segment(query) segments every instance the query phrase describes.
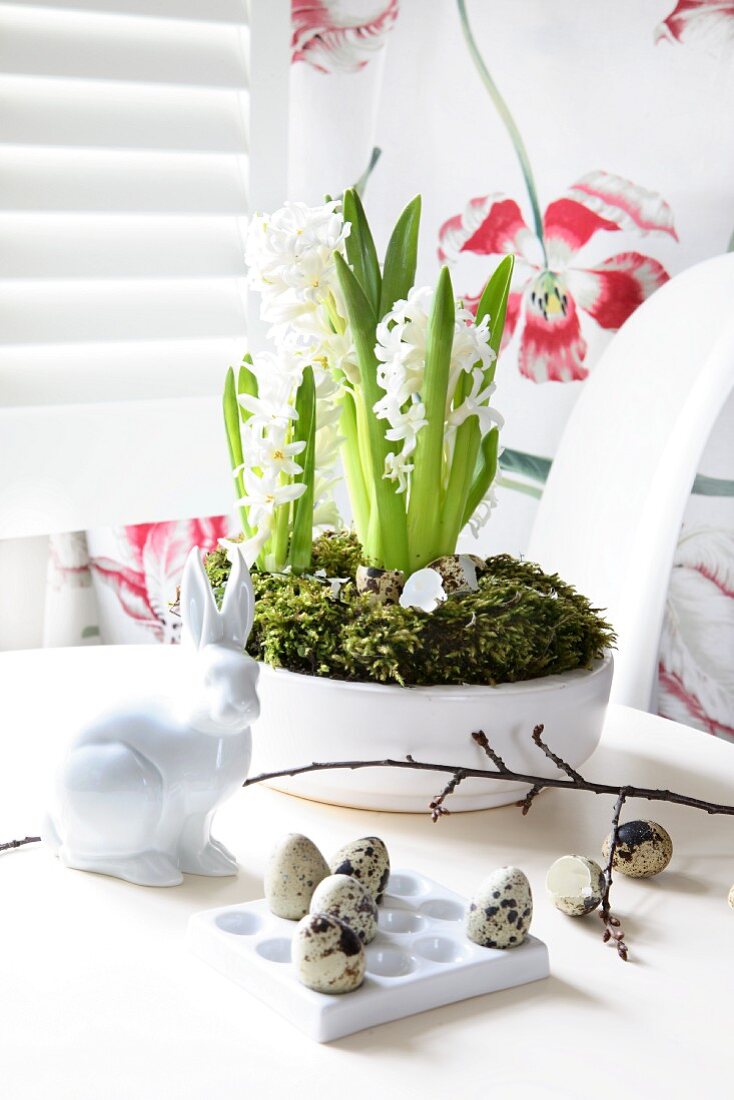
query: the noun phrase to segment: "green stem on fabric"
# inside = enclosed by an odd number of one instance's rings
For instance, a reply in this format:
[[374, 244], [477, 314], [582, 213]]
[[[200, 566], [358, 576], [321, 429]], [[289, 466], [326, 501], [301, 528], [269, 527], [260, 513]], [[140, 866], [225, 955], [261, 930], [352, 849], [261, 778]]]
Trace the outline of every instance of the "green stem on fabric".
[[545, 264], [547, 266], [547, 258], [543, 230], [543, 224], [533, 172], [524, 142], [507, 104], [494, 81], [478, 48], [469, 23], [465, 0], [457, 0], [460, 22], [469, 53], [481, 79], [510, 137], [520, 165], [532, 210], [536, 234], [542, 246]]
[[359, 179], [352, 185], [352, 189], [362, 198], [366, 189], [367, 184], [371, 175], [375, 168], [382, 154], [382, 148], [375, 146], [372, 150], [368, 164]]
[[519, 492], [539, 500], [542, 496], [542, 490], [534, 486], [526, 484], [501, 475], [497, 479], [496, 484], [500, 487]]

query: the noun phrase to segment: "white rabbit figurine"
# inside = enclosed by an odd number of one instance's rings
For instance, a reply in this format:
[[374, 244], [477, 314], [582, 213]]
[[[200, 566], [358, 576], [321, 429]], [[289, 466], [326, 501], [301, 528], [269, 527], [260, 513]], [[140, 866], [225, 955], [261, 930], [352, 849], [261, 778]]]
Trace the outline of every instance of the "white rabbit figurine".
[[[213, 876], [236, 874], [236, 858], [209, 834], [215, 808], [239, 788], [247, 775], [251, 754], [251, 724], [258, 716], [257, 663], [242, 652], [253, 622], [254, 596], [249, 573], [240, 552], [236, 554], [219, 612], [197, 547], [187, 559], [180, 593], [184, 640], [193, 640], [203, 685], [201, 692], [180, 715], [173, 700], [146, 699], [97, 718], [77, 734], [57, 775], [57, 807], [46, 823], [43, 838], [68, 867], [108, 874], [140, 885], [171, 886], [182, 883], [182, 873]], [[185, 653], [181, 652], [182, 671], [187, 669]]]

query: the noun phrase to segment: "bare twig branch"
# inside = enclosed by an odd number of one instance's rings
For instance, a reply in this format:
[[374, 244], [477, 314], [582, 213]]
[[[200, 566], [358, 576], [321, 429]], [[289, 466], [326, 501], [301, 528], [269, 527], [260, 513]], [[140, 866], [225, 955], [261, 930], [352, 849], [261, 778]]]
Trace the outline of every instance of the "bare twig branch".
[[529, 791], [525, 798], [517, 802], [516, 805], [522, 809], [523, 816], [527, 815], [535, 798], [543, 789], [543, 785], [537, 782]]
[[459, 769], [449, 781], [441, 793], [429, 803], [429, 807], [433, 822], [436, 823], [440, 817], [448, 815], [450, 812], [444, 805], [445, 800], [467, 776], [463, 769]]
[[544, 724], [538, 724], [533, 728], [532, 738], [534, 742], [556, 766], [574, 781], [583, 783], [584, 780], [580, 773], [550, 749], [548, 745], [542, 740], [542, 734], [544, 730]]
[[484, 732], [480, 730], [472, 733], [472, 738], [483, 750], [489, 758], [496, 766], [500, 773], [509, 773], [507, 766], [502, 758], [491, 746]]
[[603, 937], [604, 942], [612, 941], [620, 958], [628, 961], [628, 949], [624, 939], [624, 934], [621, 928], [619, 919], [614, 916], [611, 911], [610, 895], [612, 883], [614, 859], [619, 840], [619, 825], [621, 812], [626, 800], [633, 792], [633, 788], [627, 787], [621, 787], [613, 811], [612, 826], [608, 859], [604, 870], [605, 884], [599, 915], [605, 926]]
[[18, 848], [24, 845], [40, 842], [41, 838], [37, 836], [26, 836], [25, 838], [12, 840], [11, 841], [0, 844], [0, 851]]
[[[365, 768], [389, 768], [433, 771], [452, 775], [461, 769], [467, 778], [514, 782], [523, 786], [539, 785], [546, 788], [585, 791], [593, 794], [619, 796], [620, 785], [598, 783], [584, 779], [575, 781], [516, 772], [508, 769], [501, 771], [419, 761], [412, 759], [400, 760], [386, 758], [360, 761], [353, 760], [317, 762], [260, 774], [247, 779], [242, 786], [247, 787], [281, 778], [293, 777], [307, 773], [331, 770], [357, 770]], [[627, 786], [629, 796], [651, 801], [668, 802], [702, 810], [711, 815], [734, 815], [734, 805], [720, 804], [663, 789]]]

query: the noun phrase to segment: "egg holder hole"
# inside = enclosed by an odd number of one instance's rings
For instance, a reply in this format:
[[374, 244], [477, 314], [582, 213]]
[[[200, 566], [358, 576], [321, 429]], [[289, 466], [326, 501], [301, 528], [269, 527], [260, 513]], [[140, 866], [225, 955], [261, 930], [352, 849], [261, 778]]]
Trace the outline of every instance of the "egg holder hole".
[[363, 985], [351, 994], [323, 995], [302, 986], [291, 963], [291, 943], [297, 924], [272, 915], [264, 899], [196, 914], [189, 920], [188, 939], [193, 952], [283, 1015], [317, 1041], [328, 1041], [356, 1031], [469, 997], [538, 980], [549, 974], [547, 948], [531, 935], [519, 947], [503, 951], [479, 947], [466, 938], [463, 919], [466, 900], [410, 869], [392, 873], [379, 912], [377, 937], [366, 947], [366, 976]]

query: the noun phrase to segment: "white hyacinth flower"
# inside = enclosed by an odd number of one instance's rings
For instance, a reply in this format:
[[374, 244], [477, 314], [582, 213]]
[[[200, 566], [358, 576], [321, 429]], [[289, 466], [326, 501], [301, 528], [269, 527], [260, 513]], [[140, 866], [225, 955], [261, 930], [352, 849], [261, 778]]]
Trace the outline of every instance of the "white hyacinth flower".
[[344, 222], [336, 201], [312, 208], [303, 203], [288, 203], [270, 215], [255, 215], [249, 221], [245, 242], [245, 259], [248, 269], [247, 284], [262, 295], [262, 317], [277, 325], [309, 318], [333, 293], [337, 284], [334, 254], [342, 251], [351, 226]]
[[447, 419], [447, 425], [449, 429], [456, 429], [467, 419], [474, 414], [478, 418], [482, 436], [486, 435], [495, 426], [500, 427], [504, 426], [504, 419], [500, 413], [490, 407], [489, 402], [496, 388], [494, 382], [483, 387], [484, 374], [481, 369], [477, 368], [472, 371], [472, 389], [459, 406], [449, 412]]
[[[404, 443], [401, 450], [387, 456], [384, 476], [399, 483], [399, 492], [408, 490], [411, 467], [405, 460], [415, 451], [419, 434], [427, 424], [425, 407], [421, 397], [424, 381], [429, 321], [434, 293], [433, 287], [415, 287], [409, 293], [407, 299], [398, 301], [377, 326], [375, 354], [378, 360], [377, 381], [386, 394], [374, 404], [375, 415], [389, 424], [385, 434], [387, 440]], [[489, 344], [489, 319], [485, 317], [479, 325], [462, 305], [457, 304], [448, 384], [446, 418], [444, 428], [447, 444], [450, 449], [456, 429], [469, 417], [477, 416], [483, 437], [495, 424], [501, 424], [501, 417], [488, 405], [495, 386], [485, 383], [485, 372], [496, 357]], [[458, 384], [463, 375], [471, 376], [471, 390], [455, 410], [452, 405]]]
[[248, 508], [252, 526], [260, 526], [260, 522], [264, 517], [271, 516], [278, 505], [298, 499], [307, 489], [305, 483], [279, 485], [273, 476], [259, 476], [251, 470], [246, 470], [244, 476], [246, 493], [237, 503]]
[[403, 493], [407, 491], [409, 480], [409, 476], [414, 469], [414, 465], [408, 462], [406, 454], [403, 451], [396, 454], [391, 452], [386, 455], [385, 462], [385, 469], [384, 478], [398, 482], [398, 493]]
[[406, 608], [417, 608], [427, 612], [433, 612], [447, 597], [442, 578], [436, 570], [429, 568], [423, 568], [413, 573], [406, 582], [399, 599], [400, 605]]

